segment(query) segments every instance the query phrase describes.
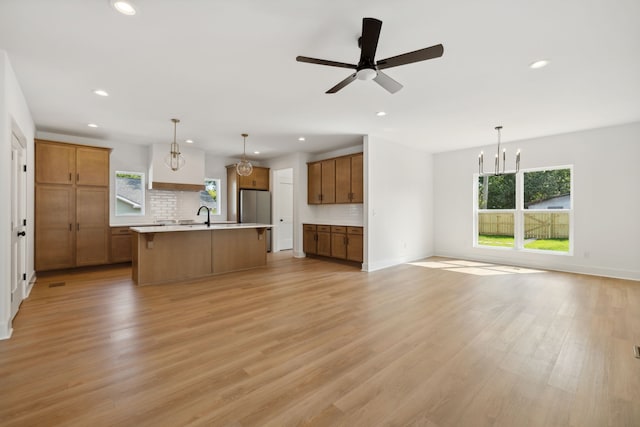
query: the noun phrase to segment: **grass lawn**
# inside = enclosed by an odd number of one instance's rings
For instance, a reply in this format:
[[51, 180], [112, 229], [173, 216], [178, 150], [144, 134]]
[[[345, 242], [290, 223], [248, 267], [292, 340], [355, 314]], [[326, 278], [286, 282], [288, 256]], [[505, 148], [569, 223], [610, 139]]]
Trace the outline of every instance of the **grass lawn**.
[[485, 235], [479, 234], [478, 239], [478, 244], [485, 246], [510, 247], [514, 247], [514, 236]]
[[538, 239], [526, 244], [525, 243], [525, 248], [530, 249], [547, 250], [569, 252], [569, 239]]
[[[525, 244], [525, 249], [547, 250], [567, 252], [569, 251], [569, 239], [538, 239]], [[479, 235], [478, 238], [478, 244], [484, 246], [507, 247], [514, 247], [514, 236]]]

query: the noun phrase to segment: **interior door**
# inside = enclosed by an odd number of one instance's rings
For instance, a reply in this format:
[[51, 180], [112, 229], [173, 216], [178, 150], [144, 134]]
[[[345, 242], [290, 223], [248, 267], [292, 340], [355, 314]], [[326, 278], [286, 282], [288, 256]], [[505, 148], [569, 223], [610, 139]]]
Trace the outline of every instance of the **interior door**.
[[276, 202], [277, 228], [278, 250], [288, 250], [293, 248], [293, 169], [284, 169], [276, 171]]
[[26, 215], [26, 186], [25, 155], [24, 148], [17, 137], [12, 133], [11, 160], [12, 160], [11, 185], [11, 298], [11, 319], [15, 316], [23, 299], [26, 287], [26, 231], [25, 227]]

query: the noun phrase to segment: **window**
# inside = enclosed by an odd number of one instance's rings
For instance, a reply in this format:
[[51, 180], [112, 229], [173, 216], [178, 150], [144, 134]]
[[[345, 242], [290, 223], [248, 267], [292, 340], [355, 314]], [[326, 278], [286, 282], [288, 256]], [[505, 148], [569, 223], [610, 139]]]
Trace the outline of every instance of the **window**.
[[516, 174], [494, 175], [477, 175], [477, 199], [475, 216], [476, 220], [474, 245], [485, 246], [541, 251], [551, 251], [555, 253], [571, 253], [572, 219], [573, 214], [572, 199], [572, 167], [563, 167], [522, 171]]
[[145, 177], [144, 173], [121, 171], [116, 171], [115, 188], [115, 216], [137, 216], [145, 214], [144, 204], [145, 198], [145, 193], [144, 189]]
[[213, 215], [220, 215], [220, 203], [219, 203], [221, 196], [220, 179], [205, 178], [204, 184], [205, 186], [205, 190], [200, 192], [200, 199], [201, 205], [207, 206]]
[[515, 237], [514, 229], [515, 221], [516, 193], [516, 174], [507, 174], [498, 176], [488, 175], [478, 176], [478, 224], [477, 244], [483, 246], [514, 247]]

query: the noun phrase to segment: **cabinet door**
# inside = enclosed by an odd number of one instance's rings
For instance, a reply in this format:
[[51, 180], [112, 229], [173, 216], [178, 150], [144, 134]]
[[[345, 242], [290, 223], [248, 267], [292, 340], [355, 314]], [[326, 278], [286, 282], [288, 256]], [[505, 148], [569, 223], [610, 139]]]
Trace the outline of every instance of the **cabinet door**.
[[77, 185], [109, 186], [109, 151], [105, 149], [88, 147], [78, 147], [76, 151], [76, 175], [75, 179]]
[[352, 261], [363, 262], [363, 231], [362, 227], [348, 227], [347, 242], [347, 259]]
[[335, 258], [346, 259], [347, 257], [347, 237], [345, 233], [335, 233], [331, 232], [331, 256]]
[[128, 227], [113, 227], [111, 231], [110, 260], [112, 263], [127, 262], [132, 261], [132, 238], [131, 233]]
[[321, 162], [321, 204], [335, 204], [336, 201], [335, 196], [335, 159], [329, 159]]
[[317, 254], [324, 256], [331, 256], [331, 233], [327, 231], [317, 231]]
[[35, 160], [35, 179], [37, 183], [54, 184], [67, 184], [72, 185], [75, 181], [75, 152], [76, 150], [74, 146], [62, 144], [36, 141]]
[[89, 265], [95, 265], [108, 263], [109, 257], [108, 246], [109, 248], [109, 229], [108, 188], [96, 187], [79, 187], [76, 191], [76, 266]]
[[255, 183], [254, 176], [254, 172], [252, 172], [252, 174], [248, 176], [242, 176], [238, 175], [238, 185], [239, 189], [253, 189], [255, 188], [254, 181]]
[[351, 157], [342, 157], [335, 159], [335, 203], [351, 203]]
[[74, 213], [75, 204], [74, 195], [75, 191], [72, 186], [58, 185], [37, 185], [35, 195], [35, 269], [39, 271], [74, 267], [74, 253], [75, 231], [74, 226], [75, 222]]
[[307, 254], [317, 254], [316, 233], [315, 229], [309, 229], [305, 228], [303, 232], [303, 251]]
[[363, 154], [362, 153], [351, 156], [351, 203], [363, 203]]
[[321, 181], [321, 171], [322, 171], [320, 162], [314, 163], [308, 163], [308, 204], [322, 204], [321, 197], [322, 190]]
[[270, 168], [255, 167], [252, 174], [253, 176], [254, 188], [260, 190], [269, 190], [269, 174]]

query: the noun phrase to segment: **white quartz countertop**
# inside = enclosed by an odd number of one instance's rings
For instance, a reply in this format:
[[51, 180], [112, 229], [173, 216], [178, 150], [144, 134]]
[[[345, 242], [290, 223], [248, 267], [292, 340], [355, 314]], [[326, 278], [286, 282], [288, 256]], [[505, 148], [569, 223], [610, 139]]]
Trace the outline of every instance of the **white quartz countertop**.
[[212, 230], [234, 229], [257, 228], [270, 228], [275, 227], [271, 224], [249, 223], [231, 223], [217, 224], [213, 223], [208, 227], [204, 224], [169, 225], [157, 226], [133, 227], [129, 228], [133, 231], [140, 233], [150, 233], [173, 232], [195, 231]]

